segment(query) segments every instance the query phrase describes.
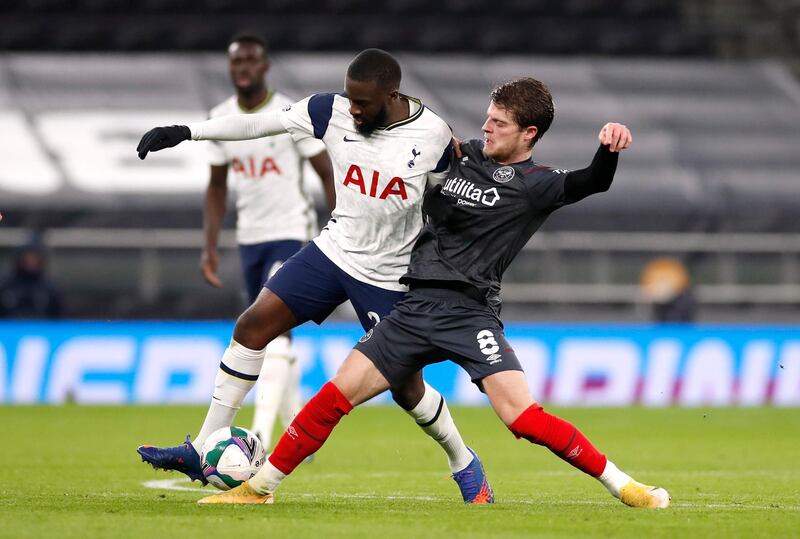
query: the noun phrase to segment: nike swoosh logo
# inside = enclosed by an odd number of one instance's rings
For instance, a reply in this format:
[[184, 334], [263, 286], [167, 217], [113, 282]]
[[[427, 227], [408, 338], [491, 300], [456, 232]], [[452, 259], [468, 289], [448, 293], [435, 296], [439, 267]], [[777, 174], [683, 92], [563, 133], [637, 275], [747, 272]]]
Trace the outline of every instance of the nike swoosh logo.
[[347, 139], [349, 138], [345, 135], [343, 138], [344, 141], [347, 142], [358, 142], [361, 140], [359, 139]]

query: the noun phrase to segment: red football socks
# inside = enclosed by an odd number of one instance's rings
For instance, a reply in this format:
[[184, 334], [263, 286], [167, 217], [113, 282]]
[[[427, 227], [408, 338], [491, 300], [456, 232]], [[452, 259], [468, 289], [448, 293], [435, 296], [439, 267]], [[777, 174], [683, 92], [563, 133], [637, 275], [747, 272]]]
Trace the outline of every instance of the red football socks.
[[282, 436], [269, 458], [270, 463], [283, 473], [288, 475], [308, 456], [317, 451], [325, 442], [342, 417], [350, 412], [353, 408], [349, 401], [333, 383], [328, 382], [321, 389], [303, 408], [298, 414]]
[[534, 404], [525, 410], [512, 424], [509, 428], [517, 438], [524, 438], [533, 443], [544, 446], [573, 466], [594, 477], [598, 477], [603, 473], [607, 460], [575, 426], [562, 419], [547, 413], [538, 404]]

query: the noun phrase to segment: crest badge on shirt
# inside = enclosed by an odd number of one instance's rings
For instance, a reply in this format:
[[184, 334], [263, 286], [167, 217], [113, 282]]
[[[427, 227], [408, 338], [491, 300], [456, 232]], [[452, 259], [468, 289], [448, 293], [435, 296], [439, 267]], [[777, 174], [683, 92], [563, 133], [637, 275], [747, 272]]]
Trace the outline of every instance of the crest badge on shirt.
[[419, 150], [418, 152], [416, 147], [415, 147], [411, 149], [412, 155], [411, 161], [410, 159], [407, 164], [408, 168], [413, 168], [415, 165], [415, 161], [418, 156], [422, 154]]
[[499, 183], [506, 183], [515, 177], [515, 172], [514, 168], [510, 166], [504, 166], [495, 170], [493, 174], [493, 180]]

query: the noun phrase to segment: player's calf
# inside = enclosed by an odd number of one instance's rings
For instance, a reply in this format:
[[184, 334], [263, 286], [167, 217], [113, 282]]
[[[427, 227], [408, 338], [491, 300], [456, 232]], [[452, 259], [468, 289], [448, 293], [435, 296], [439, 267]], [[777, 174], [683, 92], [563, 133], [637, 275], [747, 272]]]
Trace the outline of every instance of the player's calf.
[[509, 427], [517, 438], [524, 438], [536, 444], [544, 446], [568, 463], [597, 479], [616, 497], [626, 505], [639, 508], [667, 508], [671, 499], [665, 489], [641, 484], [622, 471], [595, 448], [593, 444], [572, 424], [562, 419], [547, 413], [538, 404], [534, 404], [523, 412]]

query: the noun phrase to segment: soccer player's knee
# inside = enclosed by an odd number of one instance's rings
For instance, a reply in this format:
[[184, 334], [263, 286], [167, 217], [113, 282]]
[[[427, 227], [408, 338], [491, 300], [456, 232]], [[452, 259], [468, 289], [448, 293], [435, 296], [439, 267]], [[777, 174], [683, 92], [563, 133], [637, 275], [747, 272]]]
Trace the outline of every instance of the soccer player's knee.
[[523, 411], [507, 426], [511, 432], [517, 439], [524, 438], [534, 442], [541, 437], [542, 433], [540, 432], [543, 425], [544, 411], [542, 407], [538, 404], [533, 404]]
[[271, 340], [264, 330], [266, 323], [259, 314], [258, 310], [250, 307], [242, 313], [237, 319], [234, 330], [234, 339], [241, 344], [249, 348], [256, 349], [263, 349]]
[[394, 401], [405, 410], [412, 410], [421, 400], [425, 392], [425, 384], [420, 379], [417, 384], [416, 380], [399, 387], [391, 389], [392, 396]]

